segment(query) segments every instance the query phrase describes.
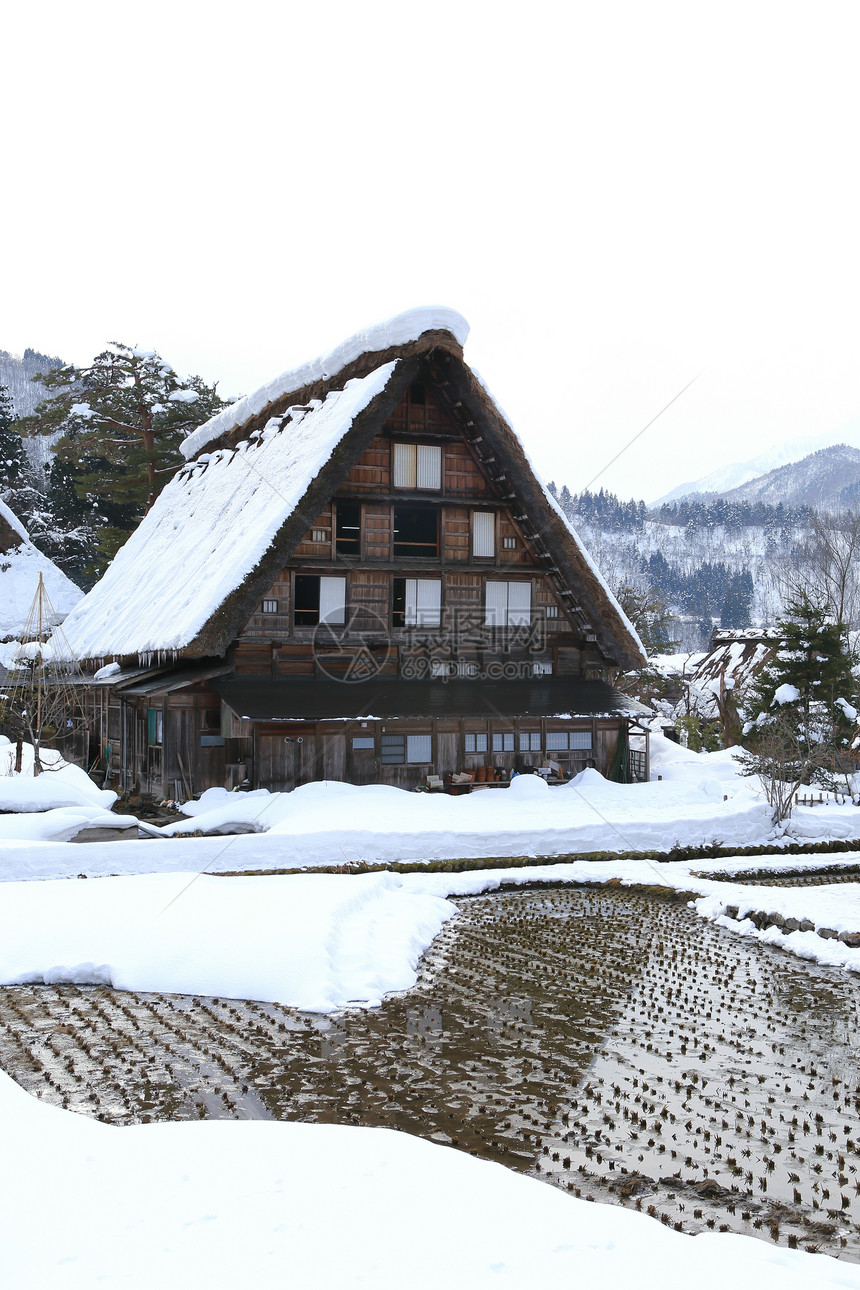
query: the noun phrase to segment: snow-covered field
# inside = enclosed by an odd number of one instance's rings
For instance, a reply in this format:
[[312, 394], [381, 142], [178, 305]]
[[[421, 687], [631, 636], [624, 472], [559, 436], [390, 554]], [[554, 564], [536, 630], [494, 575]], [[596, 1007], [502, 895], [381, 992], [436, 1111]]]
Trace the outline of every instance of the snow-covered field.
[[[697, 894], [696, 911], [740, 934], [759, 938], [825, 964], [860, 971], [860, 949], [810, 931], [758, 930], [745, 915], [756, 911], [772, 912], [839, 933], [860, 933], [860, 884], [779, 889], [697, 876], [696, 866], [635, 859], [459, 873], [334, 875], [318, 874], [220, 878], [190, 873], [118, 877], [86, 882], [7, 883], [0, 890], [0, 983], [65, 982], [110, 984], [125, 989], [251, 998], [325, 1013], [350, 1004], [377, 1005], [387, 991], [407, 989], [415, 983], [418, 960], [446, 920], [458, 912], [447, 897], [544, 882], [650, 884]], [[792, 872], [816, 862], [774, 856], [755, 865]], [[726, 909], [736, 907], [737, 919], [726, 918]], [[843, 862], [857, 864], [856, 853]]]
[[[844, 933], [860, 932], [860, 884], [778, 889], [731, 879], [751, 867], [791, 872], [821, 865], [821, 857], [772, 856], [694, 864], [661, 862], [656, 856], [677, 843], [738, 839], [759, 844], [769, 836], [768, 810], [754, 784], [740, 777], [731, 753], [697, 756], [657, 738], [654, 761], [662, 781], [622, 788], [588, 771], [570, 786], [551, 790], [534, 777], [520, 777], [511, 788], [458, 799], [322, 783], [288, 794], [212, 794], [187, 808], [189, 829], [262, 828], [267, 832], [86, 844], [41, 841], [76, 813], [107, 816], [111, 797], [66, 771], [30, 778], [0, 774], [0, 790], [25, 813], [0, 817], [0, 824], [26, 836], [0, 838], [0, 982], [100, 982], [128, 989], [276, 1001], [323, 1013], [347, 1006], [376, 1006], [386, 993], [414, 986], [422, 953], [456, 909], [449, 897], [538, 882], [653, 884], [689, 892], [700, 916], [835, 967], [860, 971], [860, 950], [808, 931], [760, 930], [744, 915], [762, 910]], [[179, 1285], [416, 1286], [457, 1285], [534, 1287], [557, 1283], [657, 1286], [860, 1286], [856, 1266], [730, 1234], [686, 1236], [636, 1212], [580, 1201], [493, 1164], [389, 1130], [289, 1123], [208, 1121], [115, 1128], [40, 1104], [0, 1073], [0, 1222], [4, 1284], [18, 1288]], [[456, 873], [298, 874], [217, 878], [201, 870], [310, 866], [359, 860], [568, 853], [651, 848], [655, 858], [571, 863]], [[858, 808], [831, 805], [799, 810], [792, 828], [817, 836], [855, 836]], [[838, 866], [860, 863], [859, 850], [825, 861]], [[93, 881], [68, 881], [83, 873], [118, 875]]]
[[88, 1290], [92, 1287], [293, 1287], [332, 1290], [361, 1286], [379, 1290], [433, 1287], [639, 1286], [644, 1290], [714, 1290], [755, 1284], [758, 1290], [807, 1290], [811, 1287], [857, 1287], [858, 1268], [820, 1255], [791, 1251], [737, 1234], [684, 1236], [632, 1210], [587, 1203], [495, 1164], [391, 1130], [291, 1123], [217, 1121], [113, 1127], [39, 1103], [0, 1072], [0, 1129], [3, 1145], [0, 1191], [3, 1284], [14, 1290]]

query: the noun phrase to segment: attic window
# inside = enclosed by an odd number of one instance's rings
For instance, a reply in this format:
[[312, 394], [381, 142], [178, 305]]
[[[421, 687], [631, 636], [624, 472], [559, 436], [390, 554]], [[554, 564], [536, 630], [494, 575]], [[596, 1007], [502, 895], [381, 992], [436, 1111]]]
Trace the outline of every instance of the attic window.
[[393, 443], [393, 484], [395, 488], [441, 490], [441, 447], [436, 445]]
[[320, 528], [314, 528], [312, 531], [312, 542], [316, 544], [324, 544], [328, 542], [328, 535], [327, 530]]
[[512, 536], [504, 536], [502, 543], [503, 549], [510, 550], [516, 549], [517, 545], [517, 539]]
[[345, 622], [346, 582], [344, 577], [307, 575], [296, 575], [295, 582], [294, 617], [296, 626], [313, 626], [323, 622], [339, 626]]
[[394, 558], [438, 558], [439, 552], [438, 522], [439, 518], [438, 512], [435, 508], [426, 506], [394, 506]]
[[360, 502], [338, 501], [336, 517], [336, 554], [341, 555], [349, 555], [360, 556], [361, 548], [361, 506]]
[[262, 603], [262, 612], [266, 614], [277, 614], [279, 601], [276, 599], [264, 599]]
[[424, 405], [426, 401], [426, 393], [424, 384], [419, 381], [415, 381], [410, 388], [410, 401], [413, 405], [417, 404]]
[[492, 558], [495, 554], [495, 513], [486, 511], [473, 511], [472, 516], [472, 534], [473, 554], [474, 558]]
[[558, 605], [547, 605], [545, 608], [545, 617], [548, 618], [557, 619], [559, 615]]

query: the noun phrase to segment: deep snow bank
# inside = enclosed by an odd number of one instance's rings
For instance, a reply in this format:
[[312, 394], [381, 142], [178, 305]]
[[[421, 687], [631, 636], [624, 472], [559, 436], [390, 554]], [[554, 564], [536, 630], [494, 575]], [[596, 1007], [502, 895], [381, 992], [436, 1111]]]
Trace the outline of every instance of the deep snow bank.
[[5, 736], [0, 735], [0, 812], [40, 812], [68, 806], [89, 806], [107, 810], [117, 801], [117, 794], [111, 791], [98, 789], [82, 768], [64, 761], [59, 751], [43, 748], [40, 759], [45, 770], [38, 776], [33, 775], [34, 747], [25, 741], [22, 751], [22, 771], [16, 774], [14, 769], [16, 753], [15, 745]]
[[0, 908], [0, 983], [51, 982], [103, 983], [126, 989], [238, 997], [281, 1003], [326, 1013], [354, 1001], [376, 1005], [384, 993], [413, 986], [418, 958], [456, 908], [442, 896], [428, 892], [409, 892], [397, 875], [377, 874], [352, 877], [331, 875], [222, 879], [186, 873], [114, 878], [98, 882], [9, 883], [3, 887]]
[[635, 1211], [572, 1199], [556, 1189], [495, 1164], [388, 1129], [290, 1123], [211, 1121], [116, 1128], [38, 1103], [0, 1072], [0, 1134], [4, 1143], [0, 1193], [4, 1284], [11, 1290], [87, 1290], [94, 1285], [149, 1290], [154, 1286], [365, 1287], [381, 1290], [428, 1290], [443, 1285], [531, 1290], [554, 1285], [635, 1285], [644, 1290], [723, 1290], [728, 1285], [755, 1285], [758, 1290], [806, 1290], [858, 1286], [857, 1268], [820, 1255], [791, 1251], [736, 1234], [684, 1236]]

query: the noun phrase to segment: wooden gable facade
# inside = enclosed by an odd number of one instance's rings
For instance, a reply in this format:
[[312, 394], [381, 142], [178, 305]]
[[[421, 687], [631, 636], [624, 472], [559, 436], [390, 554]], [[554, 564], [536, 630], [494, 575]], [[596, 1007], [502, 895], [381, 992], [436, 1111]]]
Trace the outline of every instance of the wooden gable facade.
[[525, 495], [523, 467], [483, 427], [457, 379], [464, 366], [446, 347], [435, 347], [413, 359], [401, 388], [326, 494], [305, 511], [292, 542], [269, 554], [269, 573], [220, 650], [121, 671], [92, 693], [93, 730], [107, 760], [108, 777], [124, 788], [178, 798], [221, 784], [285, 790], [317, 778], [415, 787], [431, 778], [483, 771], [482, 776], [543, 767], [564, 778], [587, 766], [624, 772], [627, 729], [647, 711], [610, 687], [612, 677], [635, 649], [626, 638], [613, 650], [612, 624], [595, 629], [582, 587], [573, 586], [558, 542]]

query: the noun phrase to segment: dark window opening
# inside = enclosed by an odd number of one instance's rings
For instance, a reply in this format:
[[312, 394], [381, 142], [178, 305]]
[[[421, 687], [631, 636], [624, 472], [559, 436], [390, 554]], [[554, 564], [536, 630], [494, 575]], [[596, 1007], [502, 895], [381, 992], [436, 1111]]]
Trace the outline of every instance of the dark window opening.
[[357, 502], [337, 502], [336, 529], [336, 554], [341, 555], [353, 555], [359, 558], [361, 551], [361, 504]]
[[320, 602], [320, 577], [310, 575], [297, 575], [295, 579], [295, 624], [300, 626], [307, 625], [315, 625], [319, 622]]
[[394, 557], [438, 558], [439, 552], [438, 527], [438, 511], [434, 508], [415, 506], [394, 506]]
[[410, 400], [413, 405], [419, 404], [424, 405], [426, 401], [426, 393], [424, 383], [417, 381], [410, 386]]
[[393, 610], [392, 619], [394, 627], [406, 627], [406, 578], [393, 578]]
[[381, 739], [380, 760], [382, 765], [397, 765], [404, 764], [406, 760], [406, 740], [404, 735], [392, 735], [382, 734]]

